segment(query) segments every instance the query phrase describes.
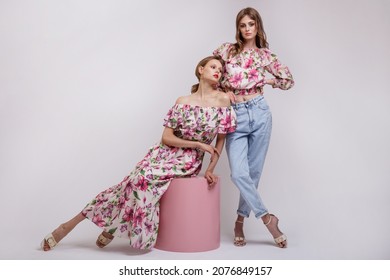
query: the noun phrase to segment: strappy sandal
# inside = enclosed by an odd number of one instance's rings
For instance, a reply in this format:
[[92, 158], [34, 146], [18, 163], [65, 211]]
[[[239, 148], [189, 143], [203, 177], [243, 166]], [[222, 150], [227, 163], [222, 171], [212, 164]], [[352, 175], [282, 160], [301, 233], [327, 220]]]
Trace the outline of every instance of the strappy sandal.
[[[100, 248], [103, 248], [109, 244], [114, 238], [114, 235], [113, 237], [110, 233], [111, 237], [107, 237], [102, 234], [107, 233], [103, 231], [98, 237], [96, 241], [96, 245]], [[107, 234], [109, 234], [108, 232]]]
[[47, 251], [52, 250], [58, 243], [53, 236], [51, 232], [50, 234], [49, 234], [42, 240], [41, 245], [41, 249], [45, 251], [44, 247], [45, 245], [45, 243], [47, 243], [49, 247], [49, 250], [45, 250]]
[[[287, 236], [281, 232], [279, 228], [278, 229], [278, 225], [279, 219], [273, 214], [269, 214], [270, 218], [268, 222], [263, 224], [265, 224], [265, 226], [271, 225], [270, 224], [273, 218], [277, 219], [276, 220], [276, 227], [278, 231], [282, 233], [283, 234], [276, 238], [274, 238], [275, 243], [281, 248], [286, 248], [287, 246]], [[284, 245], [283, 242], [285, 241], [286, 241]]]
[[[234, 245], [238, 247], [242, 247], [246, 245], [246, 241], [244, 236], [235, 236], [234, 239]], [[245, 222], [237, 220], [236, 219], [236, 223], [240, 223], [242, 224]]]

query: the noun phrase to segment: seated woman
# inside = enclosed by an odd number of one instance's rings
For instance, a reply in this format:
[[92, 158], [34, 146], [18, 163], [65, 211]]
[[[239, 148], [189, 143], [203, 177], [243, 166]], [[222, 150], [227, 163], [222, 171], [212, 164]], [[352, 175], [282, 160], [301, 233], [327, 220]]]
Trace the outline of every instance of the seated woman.
[[[200, 82], [192, 87], [191, 95], [179, 97], [164, 119], [164, 129], [161, 141], [150, 148], [147, 154], [121, 182], [101, 192], [74, 217], [60, 226], [44, 238], [40, 247], [45, 251], [51, 250], [78, 224], [86, 218], [90, 220], [104, 230], [97, 238], [96, 244], [101, 248], [105, 247], [115, 237], [121, 237], [130, 239], [130, 246], [139, 249], [150, 249], [154, 247], [157, 237], [159, 222], [159, 202], [173, 178], [197, 176], [201, 170], [202, 162], [205, 152], [209, 153], [211, 158], [208, 168], [205, 172], [205, 176], [211, 187], [216, 183], [217, 178], [213, 172], [223, 148], [226, 134], [235, 131], [236, 117], [230, 106], [230, 101], [228, 96], [219, 92], [216, 87], [222, 75], [223, 62], [218, 56], [211, 56], [205, 58], [198, 63], [195, 73]], [[215, 147], [211, 144], [216, 137]]]

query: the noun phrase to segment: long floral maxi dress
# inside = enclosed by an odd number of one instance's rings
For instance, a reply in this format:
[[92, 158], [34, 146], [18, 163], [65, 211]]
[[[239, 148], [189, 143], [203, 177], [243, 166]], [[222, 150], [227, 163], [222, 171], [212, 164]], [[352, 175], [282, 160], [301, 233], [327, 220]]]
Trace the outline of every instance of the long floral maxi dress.
[[[97, 225], [113, 235], [130, 239], [130, 246], [140, 249], [150, 249], [155, 245], [159, 223], [159, 200], [167, 189], [172, 179], [179, 177], [190, 177], [198, 175], [201, 170], [204, 152], [198, 149], [172, 147], [158, 143], [151, 147], [146, 155], [136, 166], [121, 182], [98, 194], [82, 211], [85, 216]], [[210, 145], [218, 133], [225, 134], [235, 131], [236, 119], [234, 111], [229, 107], [204, 107], [182, 104], [175, 104], [169, 111], [164, 120], [164, 126], [173, 128], [176, 136], [187, 140], [200, 141]]]

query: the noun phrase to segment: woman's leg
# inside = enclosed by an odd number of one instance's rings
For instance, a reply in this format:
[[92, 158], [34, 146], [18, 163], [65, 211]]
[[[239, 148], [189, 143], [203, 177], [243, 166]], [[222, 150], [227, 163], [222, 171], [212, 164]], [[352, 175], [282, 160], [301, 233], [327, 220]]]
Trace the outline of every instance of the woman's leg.
[[246, 243], [243, 231], [243, 225], [244, 217], [249, 217], [250, 211], [252, 210], [256, 212], [266, 213], [266, 209], [262, 207], [262, 203], [257, 191], [257, 187], [251, 178], [248, 159], [248, 136], [251, 131], [251, 122], [247, 107], [238, 105], [235, 109], [237, 117], [237, 130], [233, 133], [228, 135], [226, 141], [226, 149], [230, 166], [232, 180], [239, 190], [240, 192], [240, 197], [237, 212], [238, 215], [235, 223], [234, 232], [235, 236], [234, 243], [237, 246], [244, 246]]
[[[250, 133], [248, 136], [248, 153], [247, 151], [249, 175], [252, 181], [258, 195], [258, 188], [265, 161], [269, 146], [272, 128], [272, 115], [264, 98], [263, 98], [255, 103], [248, 107], [248, 114], [251, 118], [250, 127]], [[261, 205], [262, 211], [258, 211], [252, 208], [256, 217], [257, 218], [261, 217], [268, 212], [260, 196], [257, 200], [257, 204]]]
[[240, 247], [245, 246], [246, 244], [245, 236], [243, 231], [244, 217], [239, 215], [238, 214], [236, 221], [235, 220], [234, 235], [234, 245]]
[[249, 147], [251, 134], [254, 128], [254, 116], [250, 106], [241, 106], [236, 110], [237, 120], [237, 130], [233, 133], [227, 135], [226, 142], [226, 147], [231, 173], [231, 179], [240, 191], [240, 195], [239, 206], [237, 212], [238, 216], [249, 217], [250, 211], [253, 211], [257, 218], [267, 213], [268, 211], [264, 205], [257, 190], [258, 179], [253, 180], [251, 176], [252, 172], [250, 166], [256, 163], [253, 160], [249, 161], [252, 157], [251, 153], [259, 153], [253, 150], [249, 151]]
[[[248, 145], [248, 160], [250, 172], [250, 175], [254, 183], [258, 186], [269, 145], [272, 127], [272, 115], [264, 98], [255, 105], [252, 108], [255, 121], [254, 125], [254, 129], [249, 136]], [[287, 246], [287, 240], [285, 235], [278, 229], [278, 218], [271, 214], [266, 213], [265, 215], [258, 215], [262, 220], [273, 237], [279, 247], [284, 248]]]
[[[239, 207], [237, 211], [239, 216], [248, 217], [251, 209], [257, 218], [261, 218], [274, 238], [276, 243], [282, 248], [287, 246], [286, 238], [282, 232], [278, 229], [278, 219], [274, 215], [269, 214], [257, 190], [265, 160], [269, 144], [272, 127], [272, 116], [266, 101], [263, 99], [253, 104], [243, 107], [236, 111], [238, 122], [238, 131], [228, 136], [226, 146], [233, 181], [240, 191], [240, 196]], [[244, 235], [242, 230], [243, 224], [239, 220], [235, 227], [235, 233]]]
[[272, 214], [267, 214], [261, 217], [263, 222], [273, 237], [276, 244], [281, 248], [286, 248], [287, 246], [287, 238], [280, 230], [278, 226], [279, 219], [274, 215]]
[[[44, 251], [48, 251], [51, 249], [61, 240], [71, 231], [75, 228], [75, 226], [85, 219], [85, 217], [81, 212], [74, 217], [68, 221], [62, 224], [50, 234], [53, 235], [48, 239], [49, 238], [45, 238], [42, 244], [42, 248]], [[52, 246], [49, 245], [49, 242], [51, 242]], [[55, 240], [50, 240], [50, 238], [52, 238]]]

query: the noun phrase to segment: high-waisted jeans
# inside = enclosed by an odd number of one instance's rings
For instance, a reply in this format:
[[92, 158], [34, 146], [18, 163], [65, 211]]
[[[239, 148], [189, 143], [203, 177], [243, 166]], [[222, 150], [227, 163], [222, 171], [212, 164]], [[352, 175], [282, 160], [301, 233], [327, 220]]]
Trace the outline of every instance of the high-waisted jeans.
[[272, 127], [272, 116], [268, 105], [263, 96], [258, 96], [248, 101], [232, 105], [237, 115], [237, 126], [236, 131], [227, 135], [226, 142], [226, 147], [231, 173], [231, 178], [233, 182], [238, 188], [240, 192], [239, 205], [237, 210], [237, 214], [244, 217], [249, 217], [251, 209], [257, 219], [269, 213], [261, 198], [258, 191], [258, 187], [269, 144]]

